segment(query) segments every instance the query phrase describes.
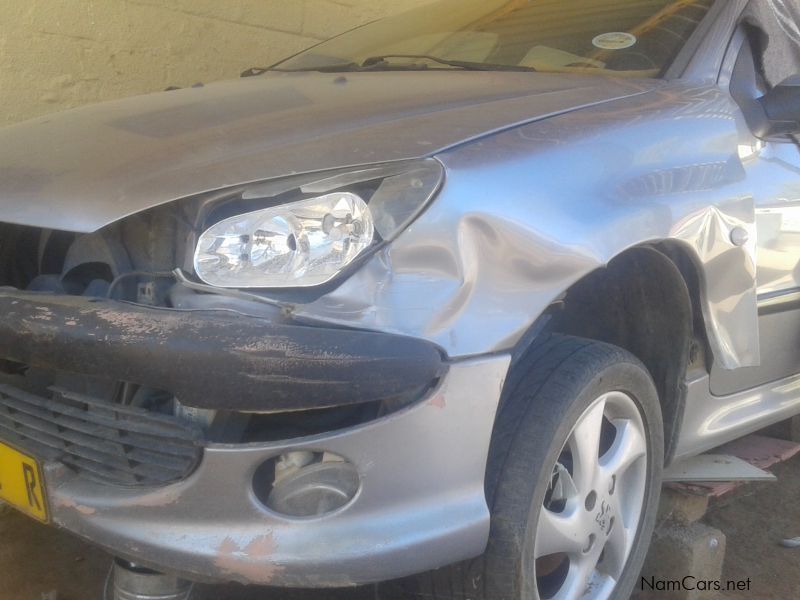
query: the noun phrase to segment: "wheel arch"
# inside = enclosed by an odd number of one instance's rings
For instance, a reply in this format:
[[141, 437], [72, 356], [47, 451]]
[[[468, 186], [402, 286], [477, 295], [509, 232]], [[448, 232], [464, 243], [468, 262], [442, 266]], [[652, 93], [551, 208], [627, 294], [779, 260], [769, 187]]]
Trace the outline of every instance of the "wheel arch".
[[667, 464], [671, 459], [679, 435], [685, 402], [685, 375], [690, 366], [702, 366], [711, 359], [701, 304], [701, 272], [689, 252], [681, 243], [670, 240], [632, 247], [618, 255], [605, 266], [590, 273], [570, 287], [549, 312], [548, 330], [613, 344], [631, 352], [647, 367], [653, 378], [661, 401], [665, 432], [665, 456]]

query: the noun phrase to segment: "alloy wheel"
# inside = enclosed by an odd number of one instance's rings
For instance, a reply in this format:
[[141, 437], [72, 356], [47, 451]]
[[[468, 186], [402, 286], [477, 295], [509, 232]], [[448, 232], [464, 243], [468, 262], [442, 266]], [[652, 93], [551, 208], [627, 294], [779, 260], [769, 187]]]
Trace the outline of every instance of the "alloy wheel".
[[630, 396], [622, 392], [614, 391], [599, 396], [578, 418], [552, 470], [551, 481], [539, 514], [534, 543], [535, 570], [538, 594], [541, 599], [568, 600], [580, 598], [602, 600], [610, 597], [622, 574], [634, 544], [642, 514], [647, 478], [647, 444], [644, 423], [638, 406]]

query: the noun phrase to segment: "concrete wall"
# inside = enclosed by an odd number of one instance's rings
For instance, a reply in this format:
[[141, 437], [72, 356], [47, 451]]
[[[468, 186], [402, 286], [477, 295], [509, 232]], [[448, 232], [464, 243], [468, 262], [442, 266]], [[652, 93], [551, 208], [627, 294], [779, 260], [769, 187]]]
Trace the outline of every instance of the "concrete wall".
[[314, 43], [373, 19], [419, 5], [430, 0], [0, 0], [0, 126], [87, 103], [161, 90], [171, 85], [182, 86], [236, 77], [246, 68], [271, 64]]

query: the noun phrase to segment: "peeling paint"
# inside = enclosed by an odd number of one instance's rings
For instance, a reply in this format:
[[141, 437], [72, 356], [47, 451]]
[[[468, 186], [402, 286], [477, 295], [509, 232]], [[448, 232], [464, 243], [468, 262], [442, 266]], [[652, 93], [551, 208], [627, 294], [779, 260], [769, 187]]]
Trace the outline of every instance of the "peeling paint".
[[132, 336], [136, 335], [151, 336], [166, 336], [171, 331], [178, 329], [180, 325], [178, 322], [172, 323], [162, 320], [157, 323], [148, 320], [146, 315], [141, 315], [129, 313], [124, 313], [116, 310], [108, 309], [95, 312], [96, 317], [114, 327], [117, 327], [125, 331], [125, 333]]
[[254, 537], [245, 543], [237, 543], [232, 537], [226, 537], [217, 549], [217, 556], [214, 562], [219, 569], [236, 580], [245, 582], [266, 584], [271, 582], [277, 574], [283, 571], [283, 567], [268, 560], [278, 548], [271, 531], [270, 533]]
[[445, 409], [447, 402], [444, 394], [439, 393], [434, 396], [429, 402], [430, 405], [439, 409]]
[[85, 516], [89, 516], [93, 515], [97, 512], [96, 508], [79, 504], [74, 498], [68, 497], [59, 497], [54, 500], [54, 506], [66, 509], [72, 509]]
[[178, 503], [181, 499], [183, 491], [179, 488], [173, 488], [171, 489], [161, 490], [148, 494], [131, 498], [129, 504], [132, 506], [152, 508], [166, 506]]

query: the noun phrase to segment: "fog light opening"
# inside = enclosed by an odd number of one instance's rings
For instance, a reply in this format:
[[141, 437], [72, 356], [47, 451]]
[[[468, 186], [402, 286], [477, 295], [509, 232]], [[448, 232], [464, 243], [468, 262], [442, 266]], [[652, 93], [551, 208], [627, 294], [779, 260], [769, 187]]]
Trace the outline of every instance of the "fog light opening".
[[288, 452], [267, 461], [258, 468], [253, 483], [256, 496], [270, 510], [281, 515], [300, 518], [319, 517], [336, 511], [347, 505], [355, 498], [360, 486], [360, 479], [356, 467], [341, 456], [326, 452], [303, 451]]

